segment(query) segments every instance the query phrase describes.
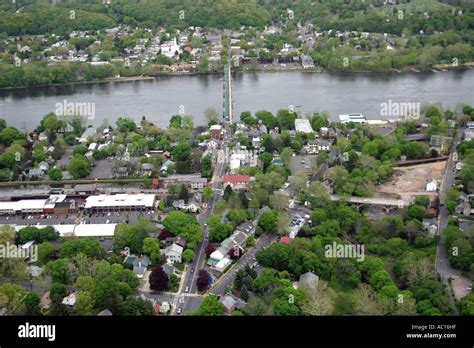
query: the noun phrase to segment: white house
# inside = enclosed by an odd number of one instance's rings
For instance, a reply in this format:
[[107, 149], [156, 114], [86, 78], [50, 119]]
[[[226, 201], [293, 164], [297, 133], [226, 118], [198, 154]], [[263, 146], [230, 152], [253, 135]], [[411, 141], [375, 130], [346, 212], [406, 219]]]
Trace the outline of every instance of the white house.
[[165, 249], [165, 256], [167, 260], [168, 263], [172, 264], [177, 263], [181, 263], [182, 259], [183, 247], [180, 246], [174, 243], [173, 243]]
[[436, 179], [431, 179], [426, 185], [426, 191], [435, 192], [437, 191], [437, 183]]
[[316, 154], [320, 152], [321, 151], [329, 151], [331, 146], [331, 144], [329, 141], [321, 139], [315, 139], [317, 140], [308, 141], [308, 142], [303, 148], [307, 154]]
[[177, 200], [173, 201], [173, 207], [176, 209], [184, 210], [185, 211], [195, 213], [199, 212], [201, 208], [200, 207], [197, 203], [193, 202], [185, 203], [184, 200]]
[[73, 292], [67, 296], [63, 298], [62, 303], [63, 304], [67, 306], [74, 307], [76, 302], [76, 294]]

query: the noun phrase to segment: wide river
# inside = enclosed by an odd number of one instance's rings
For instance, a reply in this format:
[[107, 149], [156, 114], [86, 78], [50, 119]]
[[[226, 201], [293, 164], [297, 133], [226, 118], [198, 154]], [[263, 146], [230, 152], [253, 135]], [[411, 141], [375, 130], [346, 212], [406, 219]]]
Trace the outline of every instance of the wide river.
[[[233, 78], [233, 100], [234, 114], [239, 116], [242, 111], [254, 112], [265, 109], [275, 113], [280, 108], [293, 107], [295, 111], [303, 115], [315, 111], [328, 110], [335, 120], [340, 113], [360, 112], [370, 119], [387, 118], [381, 116], [381, 103], [398, 102], [440, 103], [445, 107], [453, 108], [462, 103], [474, 105], [474, 70], [431, 73], [350, 74], [289, 72], [267, 73], [236, 73]], [[206, 108], [213, 107], [222, 112], [223, 96], [222, 75], [201, 75], [199, 76], [183, 76], [161, 77], [151, 80], [89, 84], [6, 90], [0, 90], [0, 118], [4, 118], [8, 123], [21, 129], [33, 130], [45, 114], [56, 111], [58, 104], [71, 103], [86, 103], [90, 107], [94, 107], [95, 115], [88, 123], [99, 126], [106, 118], [111, 124], [120, 116], [131, 117], [138, 121], [144, 115], [150, 120], [161, 126], [166, 126], [171, 116], [182, 112], [193, 115], [195, 124], [206, 124], [203, 114]]]

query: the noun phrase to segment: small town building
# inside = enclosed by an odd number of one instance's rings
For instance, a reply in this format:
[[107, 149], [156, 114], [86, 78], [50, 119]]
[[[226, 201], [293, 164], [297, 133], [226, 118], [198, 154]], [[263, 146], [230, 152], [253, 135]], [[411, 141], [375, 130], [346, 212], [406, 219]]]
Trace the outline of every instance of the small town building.
[[164, 253], [168, 263], [172, 264], [177, 263], [181, 263], [182, 259], [183, 247], [174, 243], [168, 247], [164, 250]]

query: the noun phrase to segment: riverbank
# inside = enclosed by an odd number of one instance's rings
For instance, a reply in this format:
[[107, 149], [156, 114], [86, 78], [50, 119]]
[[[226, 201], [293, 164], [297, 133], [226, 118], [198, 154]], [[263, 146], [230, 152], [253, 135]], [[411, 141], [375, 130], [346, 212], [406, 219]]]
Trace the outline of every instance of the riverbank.
[[[399, 69], [361, 70], [330, 70], [322, 68], [318, 68], [306, 69], [300, 66], [293, 66], [287, 67], [275, 66], [265, 67], [247, 68], [235, 70], [236, 72], [249, 73], [267, 73], [290, 72], [301, 72], [310, 74], [331, 73], [362, 74], [395, 73], [423, 73], [438, 72], [454, 70], [465, 70], [474, 68], [474, 61], [458, 65], [448, 64], [437, 64], [432, 67], [423, 69], [415, 66], [409, 66]], [[71, 86], [76, 85], [99, 84], [115, 82], [121, 82], [140, 81], [153, 80], [158, 77], [200, 76], [201, 75], [221, 75], [224, 71], [211, 71], [209, 72], [159, 72], [152, 75], [144, 75], [121, 77], [107, 78], [99, 80], [83, 81], [76, 81], [68, 83], [58, 84], [51, 84], [31, 86], [0, 87], [0, 90], [11, 90], [37, 88]]]
[[128, 77], [108, 78], [105, 79], [86, 81], [76, 81], [68, 83], [55, 84], [51, 84], [31, 86], [23, 86], [5, 87], [1, 87], [0, 90], [6, 90], [27, 89], [36, 88], [55, 87], [59, 87], [77, 85], [97, 84], [101, 83], [120, 82], [137, 81], [152, 80], [155, 78], [152, 76], [132, 76]]

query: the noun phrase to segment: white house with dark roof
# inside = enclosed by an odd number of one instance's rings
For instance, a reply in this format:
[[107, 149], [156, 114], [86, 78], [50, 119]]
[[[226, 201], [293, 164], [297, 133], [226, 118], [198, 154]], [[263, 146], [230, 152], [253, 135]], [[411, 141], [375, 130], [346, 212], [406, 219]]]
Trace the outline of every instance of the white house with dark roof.
[[181, 263], [182, 259], [183, 247], [180, 246], [174, 243], [173, 243], [164, 250], [164, 254], [166, 258], [168, 263], [172, 264], [177, 263]]

